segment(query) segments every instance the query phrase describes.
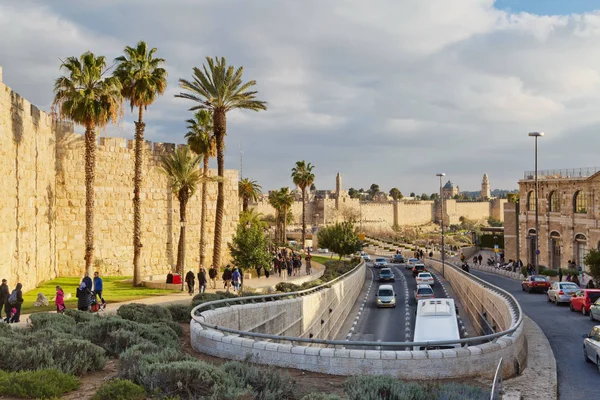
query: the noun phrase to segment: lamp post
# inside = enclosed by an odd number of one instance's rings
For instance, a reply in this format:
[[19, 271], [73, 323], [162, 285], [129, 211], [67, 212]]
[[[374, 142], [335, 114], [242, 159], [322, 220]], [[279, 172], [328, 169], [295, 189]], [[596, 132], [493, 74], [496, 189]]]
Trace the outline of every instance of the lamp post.
[[538, 192], [539, 188], [538, 181], [538, 138], [544, 136], [544, 132], [531, 132], [527, 135], [535, 138], [535, 227], [536, 231], [535, 242], [535, 268], [536, 276], [539, 272], [539, 238], [540, 234], [539, 231], [539, 227]]
[[436, 176], [438, 176], [440, 181], [440, 214], [441, 236], [441, 242], [442, 250], [441, 248], [442, 266], [442, 276], [446, 277], [445, 276], [445, 256], [444, 235], [444, 231], [443, 210], [444, 202], [442, 190], [442, 179], [445, 175], [445, 173], [437, 173]]

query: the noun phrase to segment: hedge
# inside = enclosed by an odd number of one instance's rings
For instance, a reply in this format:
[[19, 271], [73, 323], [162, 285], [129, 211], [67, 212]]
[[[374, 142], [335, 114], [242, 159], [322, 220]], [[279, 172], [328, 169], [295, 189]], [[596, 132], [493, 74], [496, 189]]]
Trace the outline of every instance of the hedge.
[[26, 371], [12, 372], [0, 371], [0, 395], [21, 398], [51, 399], [62, 395], [65, 393], [79, 388], [79, 379], [72, 375], [63, 373], [55, 369], [41, 369], [34, 371]]
[[119, 379], [115, 379], [104, 383], [92, 398], [92, 400], [142, 400], [146, 399], [146, 392], [142, 387], [128, 380]]

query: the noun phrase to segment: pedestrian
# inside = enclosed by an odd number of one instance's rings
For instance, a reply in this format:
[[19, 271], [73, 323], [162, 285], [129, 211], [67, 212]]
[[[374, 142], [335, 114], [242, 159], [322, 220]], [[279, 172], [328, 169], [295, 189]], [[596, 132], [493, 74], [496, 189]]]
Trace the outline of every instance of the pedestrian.
[[212, 289], [216, 289], [216, 280], [218, 273], [218, 272], [215, 266], [214, 265], [211, 265], [210, 269], [209, 267], [209, 277]]
[[89, 311], [91, 306], [91, 290], [87, 287], [85, 282], [83, 280], [76, 292], [76, 296], [78, 299], [78, 309], [81, 311]]
[[194, 292], [195, 280], [195, 275], [191, 269], [186, 275], [185, 277], [185, 281], [188, 287], [188, 292], [190, 296], [192, 296]]
[[232, 273], [232, 278], [234, 291], [239, 291], [241, 282], [241, 276], [239, 271], [235, 266]]
[[264, 270], [265, 274], [265, 277], [267, 278], [271, 277], [270, 276], [271, 269], [270, 264], [265, 264]]
[[474, 256], [473, 259], [473, 265], [476, 265], [477, 263], [477, 256]]
[[279, 261], [279, 275], [283, 281], [287, 279], [287, 274], [288, 268], [287, 270], [286, 260], [283, 258], [282, 257]]
[[429, 257], [432, 258], [433, 258], [433, 253], [431, 250], [429, 253]]
[[287, 276], [293, 276], [293, 264], [291, 259], [290, 258], [286, 258]]
[[562, 282], [563, 274], [562, 268], [559, 268], [558, 273], [558, 281], [561, 282]]
[[222, 277], [224, 284], [224, 290], [225, 288], [228, 293], [230, 288], [232, 276], [232, 272], [230, 268], [230, 265], [228, 264], [225, 269], [222, 275]]
[[6, 279], [2, 279], [2, 283], [0, 286], [0, 319], [2, 319], [2, 310], [4, 309], [8, 320], [8, 318], [10, 311], [10, 307], [7, 302], [8, 298], [10, 295], [10, 291]]
[[588, 281], [586, 288], [589, 289], [594, 289], [595, 287], [595, 286], [594, 282], [592, 278], [591, 277]]
[[478, 262], [481, 267], [483, 257], [482, 256], [480, 253], [478, 256]]
[[567, 282], [571, 282], [572, 281], [572, 277], [571, 274], [568, 274], [566, 280]]
[[92, 280], [89, 276], [89, 272], [85, 272], [82, 282], [84, 282], [86, 286], [89, 290], [91, 292], [93, 288], [93, 284]]
[[572, 282], [576, 284], [578, 287], [580, 284], [579, 277], [577, 275], [573, 275], [572, 280]]
[[59, 286], [57, 284], [56, 289], [56, 293], [55, 302], [57, 310], [57, 313], [63, 313], [66, 308], [66, 307], [64, 303], [64, 293], [63, 289]]
[[94, 296], [96, 300], [96, 302], [99, 298], [101, 302], [101, 307], [99, 308], [105, 308], [106, 303], [104, 298], [103, 297], [103, 281], [101, 277], [99, 276], [99, 272], [96, 271], [94, 274], [93, 284], [94, 290]]
[[244, 273], [242, 268], [240, 267], [237, 268], [240, 275], [240, 288], [243, 289], [244, 281]]
[[258, 278], [262, 277], [261, 276], [261, 272], [262, 268], [259, 264], [255, 269], [256, 269], [257, 277]]
[[206, 292], [207, 284], [207, 279], [206, 272], [205, 268], [201, 266], [198, 275], [199, 289], [199, 293], [201, 294]]
[[312, 268], [311, 261], [312, 257], [310, 253], [308, 253], [305, 258], [305, 265], [306, 275], [311, 275], [311, 266]]
[[9, 320], [10, 323], [20, 323], [20, 318], [21, 308], [24, 301], [23, 297], [22, 288], [22, 283], [17, 283], [16, 287], [11, 294], [8, 299], [8, 303], [11, 308], [11, 316]]

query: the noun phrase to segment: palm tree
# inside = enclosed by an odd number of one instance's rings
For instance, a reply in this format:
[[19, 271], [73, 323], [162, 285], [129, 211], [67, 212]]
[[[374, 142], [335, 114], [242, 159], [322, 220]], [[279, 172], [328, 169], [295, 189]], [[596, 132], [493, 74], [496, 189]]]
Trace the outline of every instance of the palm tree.
[[155, 58], [154, 53], [158, 50], [155, 48], [149, 49], [145, 41], [139, 41], [136, 48], [126, 46], [124, 50], [125, 55], [119, 57], [115, 59], [118, 64], [113, 75], [122, 83], [122, 94], [125, 99], [129, 100], [131, 109], [138, 108], [138, 119], [135, 123], [135, 154], [134, 195], [133, 201], [134, 211], [134, 221], [133, 244], [134, 249], [133, 266], [133, 286], [141, 285], [141, 278], [139, 265], [142, 245], [141, 240], [141, 206], [140, 193], [143, 182], [143, 153], [145, 124], [143, 120], [143, 111], [156, 100], [157, 96], [163, 94], [167, 86], [167, 71], [161, 67], [166, 61], [161, 58]]
[[246, 82], [242, 82], [243, 66], [236, 69], [232, 66], [228, 66], [224, 57], [218, 58], [206, 57], [207, 65], [203, 65], [202, 69], [193, 67], [193, 81], [183, 79], [179, 80], [181, 88], [186, 91], [175, 96], [191, 100], [198, 103], [189, 110], [205, 109], [212, 112], [217, 153], [218, 175], [221, 179], [218, 186], [215, 222], [213, 263], [218, 266], [221, 259], [222, 225], [224, 209], [224, 151], [226, 131], [226, 113], [235, 109], [246, 109], [255, 111], [266, 110], [266, 103], [255, 99], [257, 92], [250, 90], [257, 83], [253, 80]]
[[173, 192], [178, 198], [180, 206], [180, 235], [178, 244], [177, 263], [177, 270], [180, 271], [182, 278], [182, 291], [183, 289], [183, 282], [185, 258], [186, 209], [188, 201], [194, 194], [197, 188], [198, 183], [202, 180], [202, 175], [197, 166], [201, 160], [202, 156], [192, 154], [188, 146], [185, 146], [177, 149], [172, 153], [161, 156], [161, 167], [163, 171], [169, 178]]
[[243, 204], [242, 211], [248, 211], [248, 204], [250, 200], [254, 201], [258, 200], [260, 194], [262, 194], [262, 187], [255, 181], [248, 178], [244, 178], [238, 182], [238, 187], [239, 197], [242, 198]]
[[279, 237], [280, 243], [286, 244], [287, 223], [289, 216], [289, 211], [290, 211], [294, 201], [294, 195], [287, 186], [278, 190], [274, 191], [269, 194], [269, 203], [276, 209], [277, 217], [277, 228], [279, 231]]
[[306, 222], [305, 218], [306, 210], [306, 189], [312, 185], [316, 176], [312, 172], [314, 166], [302, 160], [296, 162], [296, 166], [292, 170], [292, 174], [291, 176], [295, 185], [296, 185], [301, 189], [302, 193], [302, 231], [301, 240], [302, 246], [304, 249], [305, 244]]
[[268, 223], [264, 219], [264, 214], [257, 212], [253, 209], [248, 210], [240, 212], [240, 217], [239, 224], [244, 225], [256, 225], [264, 229], [268, 228]]
[[96, 151], [96, 129], [105, 127], [110, 121], [116, 122], [122, 114], [122, 99], [120, 82], [116, 78], [104, 76], [107, 71], [105, 56], [95, 56], [92, 52], [87, 52], [78, 57], [70, 57], [63, 61], [60, 68], [66, 70], [66, 75], [60, 77], [55, 81], [53, 107], [60, 117], [81, 125], [85, 128], [85, 170], [86, 204], [85, 255], [85, 271], [91, 274], [94, 258], [94, 194]]
[[[216, 147], [213, 132], [212, 114], [206, 110], [199, 110], [194, 114], [194, 118], [186, 120], [188, 131], [185, 136], [192, 151], [203, 156], [203, 176], [207, 178], [209, 167], [209, 159], [216, 155]], [[199, 242], [200, 254], [199, 261], [200, 267], [204, 266], [206, 254], [206, 226], [207, 202], [207, 180], [203, 180], [202, 184], [201, 205], [201, 220], [200, 243]]]

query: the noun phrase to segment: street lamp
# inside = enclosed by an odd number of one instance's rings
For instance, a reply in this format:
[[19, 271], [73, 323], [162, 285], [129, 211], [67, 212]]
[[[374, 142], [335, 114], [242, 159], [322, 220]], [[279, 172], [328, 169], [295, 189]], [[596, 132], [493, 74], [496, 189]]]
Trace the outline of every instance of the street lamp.
[[437, 173], [436, 176], [438, 176], [440, 181], [440, 211], [441, 239], [441, 244], [442, 248], [441, 252], [442, 260], [442, 276], [446, 277], [445, 276], [445, 257], [444, 234], [444, 230], [443, 211], [444, 201], [443, 203], [442, 184], [442, 179], [445, 175], [445, 173]]
[[538, 194], [538, 188], [539, 190], [538, 181], [538, 138], [544, 136], [544, 132], [531, 132], [527, 135], [535, 138], [535, 227], [536, 231], [535, 242], [535, 266], [536, 276], [539, 272], [539, 238], [540, 234], [539, 231], [539, 227]]

